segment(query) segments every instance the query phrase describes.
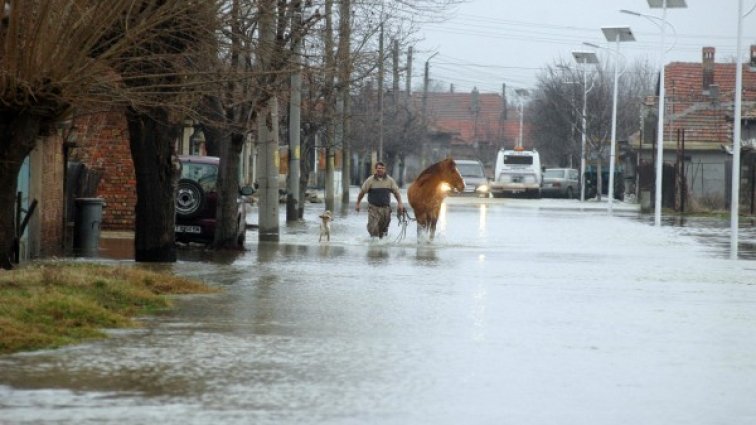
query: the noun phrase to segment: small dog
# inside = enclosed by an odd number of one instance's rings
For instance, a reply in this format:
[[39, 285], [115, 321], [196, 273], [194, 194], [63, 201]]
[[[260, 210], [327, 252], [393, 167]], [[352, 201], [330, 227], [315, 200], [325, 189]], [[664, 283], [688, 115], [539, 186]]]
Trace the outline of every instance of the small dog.
[[320, 228], [319, 243], [325, 238], [326, 241], [330, 241], [332, 215], [330, 211], [328, 209], [322, 214], [318, 216], [321, 220], [320, 224]]

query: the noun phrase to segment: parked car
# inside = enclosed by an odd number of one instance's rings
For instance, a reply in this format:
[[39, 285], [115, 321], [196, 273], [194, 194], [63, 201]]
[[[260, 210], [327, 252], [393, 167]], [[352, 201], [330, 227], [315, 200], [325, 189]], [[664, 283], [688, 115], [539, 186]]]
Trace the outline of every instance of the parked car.
[[[597, 194], [597, 186], [598, 182], [597, 175], [597, 171], [592, 167], [585, 172], [585, 195], [586, 199], [596, 198]], [[620, 200], [624, 199], [625, 186], [624, 183], [624, 173], [620, 170], [615, 171], [614, 184], [614, 198]], [[602, 169], [602, 196], [608, 196], [609, 178], [609, 171], [606, 169]]]
[[489, 181], [485, 175], [484, 168], [481, 162], [477, 160], [456, 159], [455, 161], [457, 168], [465, 181], [465, 188], [463, 194], [474, 194], [481, 197], [489, 197]]
[[541, 191], [543, 197], [556, 197], [573, 198], [580, 195], [579, 171], [571, 168], [547, 168], [543, 174], [543, 183]]
[[[220, 162], [218, 157], [204, 156], [179, 156], [181, 166], [180, 177], [178, 182], [175, 202], [176, 214], [175, 236], [177, 241], [186, 243], [190, 242], [209, 243], [214, 240], [216, 225], [216, 210], [218, 198], [217, 183]], [[239, 246], [243, 246], [246, 230], [246, 203], [243, 196], [251, 195], [256, 190], [248, 185], [240, 189], [237, 199], [238, 212], [236, 220], [237, 235], [236, 239]]]

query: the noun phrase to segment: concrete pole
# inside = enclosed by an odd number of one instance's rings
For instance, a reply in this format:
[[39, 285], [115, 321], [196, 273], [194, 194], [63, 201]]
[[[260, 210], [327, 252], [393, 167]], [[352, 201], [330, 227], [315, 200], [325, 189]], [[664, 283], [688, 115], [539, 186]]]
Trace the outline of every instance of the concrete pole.
[[[613, 95], [612, 120], [610, 150], [610, 163], [608, 187], [608, 211], [610, 215], [613, 211], [614, 189], [615, 157], [616, 143], [617, 111], [618, 95], [618, 72], [619, 64], [615, 62], [614, 72]], [[620, 34], [617, 32], [616, 39], [616, 47], [617, 57], [619, 57], [619, 52]], [[602, 176], [598, 174], [598, 179], [602, 179]]]
[[524, 103], [521, 97], [520, 99], [520, 113], [519, 132], [519, 136], [517, 146], [521, 148], [523, 147], [523, 137], [524, 107]]
[[585, 202], [585, 176], [586, 160], [587, 116], [586, 118], [587, 110], [587, 82], [586, 63], [585, 59], [582, 66], [583, 80], [583, 92], [582, 119], [581, 155], [580, 164], [580, 179], [581, 183], [580, 194], [580, 201]]
[[656, 226], [661, 226], [662, 193], [663, 175], [664, 130], [665, 98], [665, 46], [666, 0], [663, 0], [662, 9], [661, 41], [660, 52], [661, 69], [660, 76], [659, 107], [657, 129], [657, 150], [655, 188], [654, 222]]
[[[425, 63], [424, 74], [422, 104], [423, 124], [427, 126], [428, 120], [427, 116], [428, 110], [427, 101], [428, 103], [429, 77], [429, 63], [432, 58], [438, 54], [438, 52], [436, 52], [427, 59]], [[421, 168], [424, 169], [427, 165], [429, 161], [428, 154], [428, 144], [427, 137], [423, 137], [421, 149]]]
[[[378, 87], [378, 107], [379, 111], [378, 115], [379, 123], [379, 143], [377, 155], [378, 162], [383, 160], [384, 124], [384, 72], [385, 74], [384, 65], [384, 25], [382, 22], [380, 26], [379, 41]], [[371, 173], [375, 167], [375, 163], [372, 164]]]
[[731, 193], [731, 225], [730, 258], [734, 260], [738, 258], [739, 205], [740, 180], [741, 120], [742, 86], [742, 59], [741, 54], [742, 22], [743, 18], [742, 7], [742, 0], [738, 1], [738, 14], [736, 56], [736, 76], [734, 108], [733, 129], [733, 149]]
[[[279, 241], [278, 207], [279, 203], [278, 180], [278, 103], [277, 98], [272, 97], [268, 102], [264, 112], [258, 118], [258, 131], [262, 152], [260, 168], [262, 172], [259, 179], [259, 186], [261, 194], [260, 199], [258, 241]], [[268, 119], [271, 124], [270, 129], [267, 124]]]

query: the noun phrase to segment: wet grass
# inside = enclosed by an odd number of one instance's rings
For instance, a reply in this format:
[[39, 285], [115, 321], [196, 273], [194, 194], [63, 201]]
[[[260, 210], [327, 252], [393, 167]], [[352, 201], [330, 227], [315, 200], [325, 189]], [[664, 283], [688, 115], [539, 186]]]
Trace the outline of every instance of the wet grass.
[[181, 277], [142, 269], [136, 267], [110, 266], [80, 263], [43, 263], [30, 265], [11, 271], [0, 271], [0, 354], [58, 347], [91, 339], [105, 338], [103, 329], [137, 327], [136, 316], [156, 313], [171, 308], [171, 300], [165, 295], [215, 292], [218, 290], [202, 283]]

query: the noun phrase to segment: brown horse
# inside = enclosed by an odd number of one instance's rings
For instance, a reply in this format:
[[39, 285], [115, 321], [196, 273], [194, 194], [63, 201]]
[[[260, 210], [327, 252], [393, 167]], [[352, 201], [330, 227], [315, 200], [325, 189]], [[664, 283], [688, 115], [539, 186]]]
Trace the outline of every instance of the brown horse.
[[414, 212], [418, 227], [418, 236], [422, 230], [428, 232], [431, 240], [433, 239], [441, 205], [450, 190], [463, 191], [465, 186], [464, 181], [452, 158], [447, 158], [430, 166], [424, 170], [410, 186], [407, 193], [409, 203]]

